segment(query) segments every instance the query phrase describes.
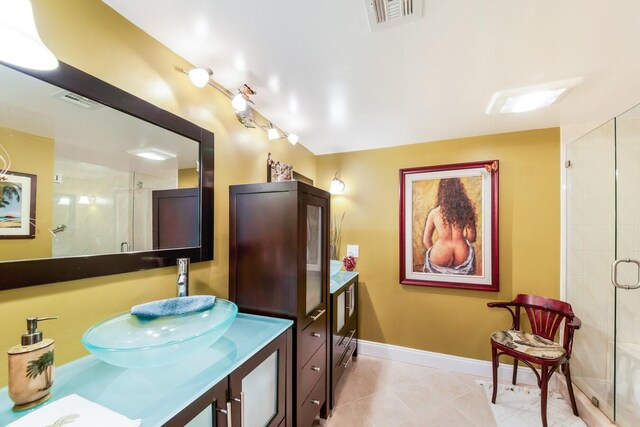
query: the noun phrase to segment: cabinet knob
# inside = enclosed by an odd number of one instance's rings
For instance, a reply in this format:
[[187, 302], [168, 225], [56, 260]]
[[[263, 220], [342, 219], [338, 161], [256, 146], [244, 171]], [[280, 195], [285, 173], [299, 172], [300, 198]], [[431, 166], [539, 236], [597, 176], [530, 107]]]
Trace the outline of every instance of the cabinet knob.
[[322, 369], [321, 368], [317, 366], [313, 366], [312, 365], [311, 370], [318, 372]]
[[310, 402], [313, 404], [320, 406], [318, 405], [320, 405], [320, 401], [318, 400], [311, 400]]
[[319, 338], [321, 335], [319, 333], [313, 332], [311, 334], [312, 337]]

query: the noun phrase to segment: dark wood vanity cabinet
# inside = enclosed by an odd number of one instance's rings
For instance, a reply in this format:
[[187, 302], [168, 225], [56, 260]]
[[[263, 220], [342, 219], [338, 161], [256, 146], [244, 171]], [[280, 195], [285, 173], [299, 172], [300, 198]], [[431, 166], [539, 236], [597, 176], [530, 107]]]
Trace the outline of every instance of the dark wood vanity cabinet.
[[290, 329], [264, 347], [226, 377], [204, 393], [188, 406], [163, 425], [163, 427], [221, 427], [242, 426], [263, 426], [267, 427], [292, 426], [291, 417], [287, 409], [287, 394], [291, 392], [288, 380], [290, 370], [287, 364], [292, 362], [287, 349], [291, 348], [292, 334]]
[[[331, 291], [332, 343], [331, 359], [330, 410], [335, 407], [335, 390], [344, 372], [352, 361], [357, 355], [358, 332], [357, 325], [358, 277], [357, 273], [345, 273], [341, 272], [332, 277]], [[337, 279], [339, 283], [332, 282]]]
[[323, 419], [328, 417], [329, 365], [330, 352], [328, 266], [328, 234], [330, 193], [297, 181], [230, 186], [230, 281], [229, 285], [230, 299], [236, 303], [242, 312], [287, 318], [294, 321], [293, 405], [293, 424], [300, 427], [310, 426], [318, 413]]

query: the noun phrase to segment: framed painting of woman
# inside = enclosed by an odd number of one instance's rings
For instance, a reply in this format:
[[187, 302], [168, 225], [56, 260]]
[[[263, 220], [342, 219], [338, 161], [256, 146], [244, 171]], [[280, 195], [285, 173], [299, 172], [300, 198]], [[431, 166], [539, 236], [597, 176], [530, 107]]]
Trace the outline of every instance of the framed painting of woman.
[[499, 290], [498, 247], [498, 160], [400, 169], [400, 284], [495, 291]]

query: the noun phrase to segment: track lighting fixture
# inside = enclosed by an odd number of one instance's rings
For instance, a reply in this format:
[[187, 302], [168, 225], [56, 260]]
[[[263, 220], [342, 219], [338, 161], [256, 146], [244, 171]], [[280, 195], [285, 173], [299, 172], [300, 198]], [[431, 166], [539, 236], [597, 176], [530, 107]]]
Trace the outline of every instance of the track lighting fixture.
[[234, 109], [237, 119], [247, 128], [260, 128], [267, 133], [269, 140], [273, 140], [285, 138], [293, 145], [297, 144], [299, 137], [295, 134], [290, 134], [284, 131], [282, 136], [277, 128], [270, 122], [266, 125], [262, 125], [256, 121], [253, 112], [253, 108], [249, 108], [249, 104], [255, 105], [254, 101], [250, 98], [257, 93], [246, 84], [245, 84], [234, 93], [220, 85], [211, 78], [213, 71], [209, 68], [196, 68], [188, 70], [176, 67], [176, 70], [188, 75], [192, 83], [196, 86], [201, 88], [210, 85], [229, 98]]
[[273, 140], [281, 138], [280, 137], [278, 130], [274, 127], [272, 123], [269, 123], [268, 129], [267, 132], [269, 140]]
[[188, 71], [188, 74], [191, 81], [195, 86], [201, 88], [205, 87], [208, 83], [213, 73], [213, 71], [209, 68], [195, 68]]
[[249, 96], [254, 95], [257, 93], [246, 84], [244, 84], [242, 89], [238, 89], [238, 93], [232, 98], [232, 105], [236, 111], [245, 111], [248, 103], [254, 104], [254, 103]]

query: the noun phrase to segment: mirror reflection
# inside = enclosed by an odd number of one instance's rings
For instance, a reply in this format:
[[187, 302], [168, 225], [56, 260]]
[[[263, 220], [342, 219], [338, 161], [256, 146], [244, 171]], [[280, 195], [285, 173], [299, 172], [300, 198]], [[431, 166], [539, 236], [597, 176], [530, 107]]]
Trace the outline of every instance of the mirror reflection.
[[[198, 173], [199, 143], [101, 104], [0, 65], [0, 153], [7, 161], [7, 180], [0, 182], [0, 261], [91, 255], [199, 246], [199, 210]], [[35, 179], [22, 178], [20, 174], [35, 177]]]

